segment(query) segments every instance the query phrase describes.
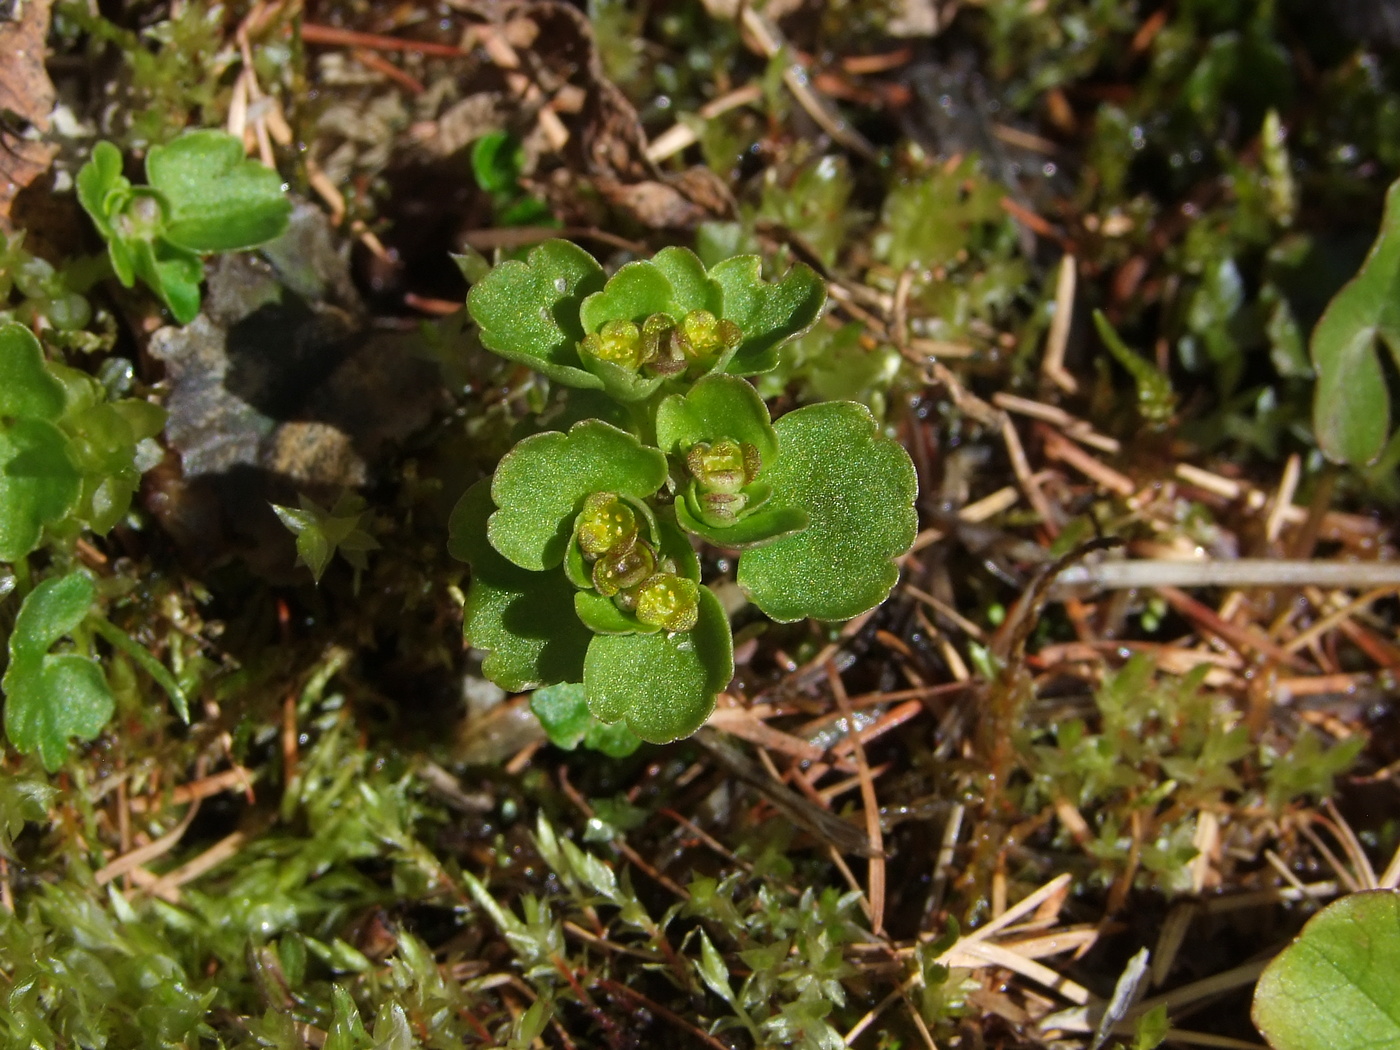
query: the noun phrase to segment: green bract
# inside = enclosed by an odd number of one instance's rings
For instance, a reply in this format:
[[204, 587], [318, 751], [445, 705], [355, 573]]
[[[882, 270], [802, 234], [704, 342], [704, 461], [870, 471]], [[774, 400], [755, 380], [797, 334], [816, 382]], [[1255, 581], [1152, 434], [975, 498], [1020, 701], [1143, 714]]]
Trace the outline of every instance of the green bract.
[[[777, 463], [779, 448], [777, 435], [770, 422], [768, 411], [750, 383], [728, 375], [712, 375], [700, 380], [687, 394], [669, 396], [658, 406], [656, 424], [658, 444], [679, 466], [680, 482], [674, 509], [680, 527], [720, 547], [740, 549], [761, 544], [806, 528], [809, 518], [802, 508], [773, 506], [771, 502], [772, 486], [766, 473]], [[741, 469], [741, 477], [725, 477], [737, 472], [733, 468]], [[723, 469], [726, 460], [732, 464], [731, 470]]]
[[538, 570], [560, 565], [576, 517], [590, 493], [603, 491], [645, 498], [656, 492], [666, 479], [666, 459], [656, 450], [643, 446], [638, 439], [609, 424], [591, 420], [576, 424], [567, 434], [552, 432], [532, 436], [519, 443], [499, 464], [490, 491], [498, 509], [487, 524], [491, 546], [521, 568]]
[[[611, 746], [590, 719], [633, 738], [661, 743], [689, 735], [705, 721], [733, 674], [732, 635], [724, 609], [702, 581], [694, 541], [742, 551], [738, 580], [761, 610], [778, 620], [847, 618], [874, 608], [888, 594], [916, 530], [914, 470], [902, 447], [879, 434], [871, 413], [850, 401], [809, 406], [774, 422], [746, 376], [775, 367], [781, 344], [815, 322], [826, 290], [812, 271], [799, 265], [775, 283], [762, 280], [757, 257], [732, 258], [707, 271], [695, 254], [677, 247], [622, 267], [609, 280], [594, 259], [567, 242], [553, 240], [491, 270], [473, 287], [466, 305], [485, 347], [584, 393], [610, 421], [592, 417], [526, 438], [502, 459], [492, 479], [469, 488], [452, 516], [450, 549], [473, 569], [463, 620], [468, 643], [485, 651], [483, 673], [508, 690], [538, 688], [534, 706], [551, 738], [563, 746]], [[564, 416], [579, 419], [573, 401]]]
[[190, 323], [199, 312], [203, 254], [251, 248], [275, 239], [285, 230], [291, 210], [278, 173], [246, 158], [241, 141], [221, 131], [194, 131], [150, 150], [146, 162], [147, 186], [135, 186], [124, 176], [121, 152], [110, 142], [98, 142], [88, 163], [79, 171], [76, 181], [79, 201], [107, 242], [113, 269], [122, 284], [130, 288], [138, 277], [162, 298], [180, 324]]

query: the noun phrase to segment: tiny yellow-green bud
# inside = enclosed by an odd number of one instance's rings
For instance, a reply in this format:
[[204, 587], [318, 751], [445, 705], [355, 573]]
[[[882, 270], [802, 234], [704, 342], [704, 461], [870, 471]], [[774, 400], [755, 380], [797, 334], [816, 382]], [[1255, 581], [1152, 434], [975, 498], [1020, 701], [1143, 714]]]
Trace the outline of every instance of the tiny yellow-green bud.
[[608, 361], [630, 371], [636, 371], [644, 360], [642, 331], [632, 321], [612, 320], [603, 324], [599, 332], [585, 336], [582, 346], [585, 351], [598, 359]]
[[750, 443], [741, 444], [730, 439], [722, 439], [713, 443], [699, 442], [691, 447], [686, 457], [687, 468], [703, 493], [736, 494], [758, 475], [761, 465], [758, 449]]
[[635, 614], [642, 623], [675, 632], [691, 630], [698, 620], [698, 585], [693, 581], [671, 573], [658, 573], [643, 581], [636, 590], [636, 605]]
[[722, 352], [737, 346], [742, 338], [742, 332], [734, 322], [717, 318], [707, 310], [693, 310], [683, 318], [676, 335], [676, 341], [685, 357], [692, 361], [709, 359], [717, 356]]
[[636, 586], [655, 572], [656, 562], [655, 552], [645, 540], [638, 540], [625, 550], [613, 550], [598, 558], [593, 567], [592, 577], [594, 586], [598, 593], [604, 596], [611, 597]]
[[599, 492], [588, 496], [580, 513], [578, 523], [579, 546], [586, 558], [592, 559], [611, 551], [627, 549], [635, 541], [638, 531], [635, 510], [613, 493]]

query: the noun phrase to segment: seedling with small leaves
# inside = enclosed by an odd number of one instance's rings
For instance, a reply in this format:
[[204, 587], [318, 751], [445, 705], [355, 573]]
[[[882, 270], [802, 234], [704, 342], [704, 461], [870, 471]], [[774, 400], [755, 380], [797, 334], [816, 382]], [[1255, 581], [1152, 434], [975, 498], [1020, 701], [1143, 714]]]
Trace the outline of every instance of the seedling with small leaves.
[[246, 158], [241, 140], [220, 131], [202, 130], [186, 134], [165, 145], [152, 147], [146, 159], [147, 186], [134, 186], [124, 174], [121, 151], [109, 142], [99, 142], [77, 177], [78, 199], [106, 241], [113, 270], [123, 285], [131, 288], [138, 277], [164, 301], [179, 324], [188, 324], [199, 313], [203, 255], [252, 248], [277, 238], [285, 229], [292, 209], [277, 172]]
[[360, 574], [368, 567], [367, 552], [378, 549], [379, 544], [366, 529], [367, 507], [363, 498], [348, 490], [340, 495], [333, 507], [327, 509], [303, 494], [299, 496], [299, 509], [272, 504], [272, 508], [282, 523], [295, 535], [299, 562], [307, 566], [317, 583], [337, 551], [354, 569], [356, 590]]
[[18, 614], [9, 641], [9, 664], [0, 686], [5, 694], [5, 731], [12, 744], [21, 751], [36, 752], [49, 772], [57, 769], [67, 757], [70, 737], [88, 740], [100, 733], [113, 714], [115, 701], [99, 663], [83, 652], [54, 653], [50, 651], [61, 638], [77, 636], [97, 596], [93, 583], [87, 576], [77, 573], [49, 579], [38, 585], [26, 598]]
[[727, 615], [702, 578], [695, 543], [740, 552], [736, 580], [755, 606], [775, 620], [845, 620], [875, 607], [888, 595], [916, 531], [914, 469], [902, 447], [882, 434], [867, 408], [849, 401], [808, 405], [775, 421], [747, 378], [775, 368], [782, 344], [813, 325], [825, 301], [825, 287], [813, 271], [799, 264], [778, 281], [765, 281], [756, 256], [730, 258], [708, 270], [692, 252], [676, 247], [624, 266], [610, 278], [592, 257], [567, 241], [551, 241], [494, 268], [472, 288], [466, 305], [485, 346], [511, 361], [527, 365], [608, 413], [527, 437], [502, 459], [493, 477], [468, 489], [452, 515], [450, 550], [473, 568], [463, 620], [468, 643], [486, 652], [483, 673], [507, 690], [541, 688], [534, 705], [552, 738], [567, 748], [580, 742], [621, 751], [624, 741], [608, 741], [586, 717], [655, 743], [690, 735], [704, 722], [733, 672], [733, 639]]

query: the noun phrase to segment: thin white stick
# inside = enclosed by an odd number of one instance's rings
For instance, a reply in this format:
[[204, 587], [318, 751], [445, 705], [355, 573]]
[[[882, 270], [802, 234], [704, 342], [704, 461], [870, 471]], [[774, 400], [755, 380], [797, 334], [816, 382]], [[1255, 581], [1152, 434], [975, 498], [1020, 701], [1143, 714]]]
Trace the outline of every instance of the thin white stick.
[[1268, 559], [1202, 560], [1151, 559], [1106, 561], [1095, 565], [1076, 565], [1065, 569], [1056, 580], [1054, 593], [1062, 594], [1067, 590], [1102, 590], [1162, 587], [1299, 587], [1311, 585], [1332, 589], [1360, 589], [1400, 587], [1400, 562], [1352, 562]]

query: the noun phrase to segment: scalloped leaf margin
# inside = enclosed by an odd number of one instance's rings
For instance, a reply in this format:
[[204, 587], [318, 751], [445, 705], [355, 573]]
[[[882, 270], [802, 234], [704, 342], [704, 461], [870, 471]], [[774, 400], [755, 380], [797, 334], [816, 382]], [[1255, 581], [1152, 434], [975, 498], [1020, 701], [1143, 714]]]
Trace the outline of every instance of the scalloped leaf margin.
[[910, 548], [917, 532], [917, 477], [907, 452], [897, 443], [881, 435], [873, 415], [861, 404], [837, 401], [808, 406], [785, 415], [775, 424], [781, 452], [767, 478], [774, 488], [773, 506], [802, 509], [810, 516], [807, 530], [742, 553], [737, 578], [740, 586], [767, 616], [782, 623], [809, 617], [830, 621], [847, 620], [882, 603], [899, 576], [894, 560]]

